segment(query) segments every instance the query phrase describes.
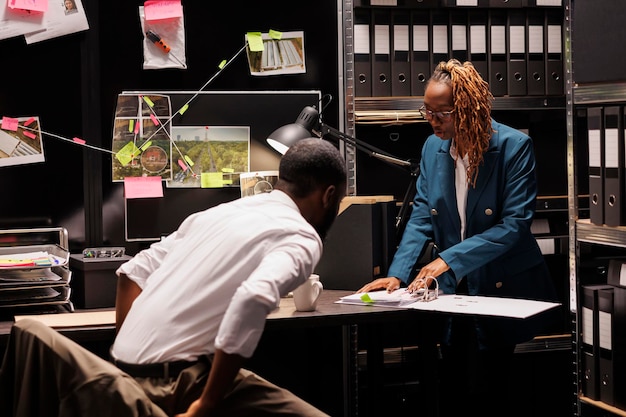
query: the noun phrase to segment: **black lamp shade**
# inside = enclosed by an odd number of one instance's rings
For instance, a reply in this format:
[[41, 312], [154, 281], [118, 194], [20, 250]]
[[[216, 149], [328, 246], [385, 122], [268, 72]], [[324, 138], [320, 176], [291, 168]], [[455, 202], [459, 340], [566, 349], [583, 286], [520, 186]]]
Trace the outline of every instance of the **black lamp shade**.
[[287, 149], [300, 140], [316, 136], [311, 132], [316, 128], [319, 123], [319, 113], [315, 107], [307, 106], [302, 110], [295, 123], [285, 125], [277, 129], [268, 136], [267, 141], [269, 145], [282, 155], [288, 150]]

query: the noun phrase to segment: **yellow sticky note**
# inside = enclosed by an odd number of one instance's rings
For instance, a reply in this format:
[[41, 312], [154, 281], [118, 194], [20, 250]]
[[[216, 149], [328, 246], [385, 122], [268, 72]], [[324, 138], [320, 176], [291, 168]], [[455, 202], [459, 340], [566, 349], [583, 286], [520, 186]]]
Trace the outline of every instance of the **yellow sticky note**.
[[115, 155], [122, 165], [125, 166], [132, 161], [133, 158], [139, 155], [141, 151], [133, 142], [129, 142], [119, 151]]
[[269, 34], [269, 35], [272, 39], [279, 40], [282, 38], [282, 32], [270, 29]]
[[188, 108], [189, 106], [190, 105], [186, 104], [177, 112], [182, 115]]
[[201, 173], [201, 188], [223, 188], [223, 178], [221, 172], [210, 172], [206, 173]]
[[151, 107], [155, 106], [154, 105], [154, 104], [149, 97], [145, 96], [142, 96], [143, 100]]
[[247, 37], [250, 50], [250, 51], [255, 52], [262, 52], [264, 49], [263, 41], [261, 32], [248, 32]]
[[185, 154], [184, 158], [187, 163], [191, 168], [192, 166], [193, 168], [194, 164], [190, 157], [186, 155]]
[[227, 60], [222, 60], [218, 66], [218, 67], [220, 70], [223, 69], [227, 62]]
[[221, 171], [225, 173], [233, 173], [234, 171], [234, 169], [232, 168], [222, 168]]
[[132, 133], [134, 129], [134, 119], [130, 119], [132, 120], [129, 120], [129, 126], [128, 131]]
[[148, 147], [152, 145], [152, 141], [148, 141], [145, 143], [140, 147], [141, 151], [146, 151], [144, 150], [148, 148]]

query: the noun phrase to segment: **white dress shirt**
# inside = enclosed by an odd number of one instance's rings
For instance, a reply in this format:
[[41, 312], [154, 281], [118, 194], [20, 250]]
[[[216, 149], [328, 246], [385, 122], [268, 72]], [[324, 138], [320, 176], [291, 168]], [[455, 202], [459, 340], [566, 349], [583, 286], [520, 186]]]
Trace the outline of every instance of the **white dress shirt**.
[[321, 257], [322, 241], [313, 227], [302, 217], [297, 206], [287, 194], [275, 189], [271, 192], [243, 198], [192, 215], [183, 222], [177, 231], [138, 254], [131, 260], [119, 267], [117, 273], [124, 273], [142, 288], [142, 292], [134, 302], [117, 336], [111, 351], [114, 358], [130, 363], [146, 363], [193, 359], [213, 352], [218, 348], [228, 353], [251, 357], [263, 331], [267, 314], [277, 308], [281, 298], [306, 280]]

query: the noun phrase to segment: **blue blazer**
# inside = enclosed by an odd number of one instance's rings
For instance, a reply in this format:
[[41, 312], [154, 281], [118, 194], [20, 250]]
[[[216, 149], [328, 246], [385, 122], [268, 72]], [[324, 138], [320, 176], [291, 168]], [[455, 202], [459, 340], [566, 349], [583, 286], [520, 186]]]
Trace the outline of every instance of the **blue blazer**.
[[[556, 297], [554, 287], [542, 254], [530, 229], [535, 210], [537, 190], [533, 144], [529, 136], [508, 126], [492, 121], [493, 133], [476, 181], [476, 187], [468, 186], [465, 239], [461, 240], [454, 179], [455, 163], [450, 154], [451, 141], [431, 135], [423, 146], [415, 196], [410, 217], [387, 275], [394, 276], [409, 284], [416, 275], [416, 263], [431, 242], [435, 244], [435, 256], [439, 256], [450, 266], [450, 270], [438, 277], [439, 288], [449, 294], [455, 293], [457, 283], [465, 276], [470, 295], [497, 296], [555, 301]], [[497, 331], [498, 336], [516, 343], [532, 338], [535, 331], [504, 335]]]

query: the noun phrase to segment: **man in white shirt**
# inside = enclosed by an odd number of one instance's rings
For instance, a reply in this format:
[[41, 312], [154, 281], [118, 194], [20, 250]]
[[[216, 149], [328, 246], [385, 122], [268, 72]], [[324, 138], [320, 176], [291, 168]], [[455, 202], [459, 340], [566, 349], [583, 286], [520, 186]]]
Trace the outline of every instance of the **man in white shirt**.
[[[111, 350], [112, 361], [116, 366], [84, 352], [74, 355], [75, 345], [68, 349], [54, 345], [53, 354], [46, 348], [41, 360], [61, 360], [62, 364], [72, 361], [76, 369], [63, 368], [63, 373], [51, 372], [58, 384], [68, 384], [75, 388], [59, 399], [59, 409], [73, 410], [70, 405], [80, 404], [80, 415], [104, 415], [261, 416], [265, 415], [322, 416], [326, 414], [287, 391], [242, 368], [246, 358], [252, 356], [262, 334], [267, 315], [278, 306], [281, 298], [306, 280], [321, 257], [323, 238], [335, 219], [346, 188], [345, 162], [333, 144], [312, 137], [297, 143], [281, 158], [278, 181], [272, 192], [235, 200], [189, 216], [174, 233], [140, 253], [119, 268], [116, 307], [117, 335]], [[7, 379], [9, 373], [21, 374], [20, 364], [29, 362], [21, 358], [14, 365], [8, 364], [25, 351], [23, 346], [12, 346], [11, 339], [0, 377], [0, 391], [14, 390], [13, 396], [0, 393], [0, 400], [7, 400], [18, 411], [23, 401], [18, 402], [32, 386], [13, 387], [16, 381]], [[21, 343], [31, 342], [46, 331], [27, 321], [21, 329], [21, 321], [14, 326], [11, 337]], [[112, 397], [105, 411], [101, 402], [93, 402], [93, 390], [87, 394], [86, 384], [103, 373], [118, 376], [97, 387], [101, 397]], [[54, 331], [44, 338], [61, 339], [60, 335]], [[13, 415], [26, 415], [33, 410], [26, 407], [26, 411]], [[23, 337], [30, 332], [34, 337]]]

